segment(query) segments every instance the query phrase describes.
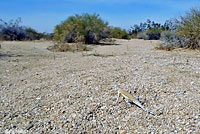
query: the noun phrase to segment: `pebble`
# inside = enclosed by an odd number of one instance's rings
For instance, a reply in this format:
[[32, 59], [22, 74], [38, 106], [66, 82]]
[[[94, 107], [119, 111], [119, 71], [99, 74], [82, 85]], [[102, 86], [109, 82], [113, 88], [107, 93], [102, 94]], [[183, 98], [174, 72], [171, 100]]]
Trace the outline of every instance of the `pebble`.
[[127, 134], [127, 131], [125, 130], [120, 130], [120, 134]]

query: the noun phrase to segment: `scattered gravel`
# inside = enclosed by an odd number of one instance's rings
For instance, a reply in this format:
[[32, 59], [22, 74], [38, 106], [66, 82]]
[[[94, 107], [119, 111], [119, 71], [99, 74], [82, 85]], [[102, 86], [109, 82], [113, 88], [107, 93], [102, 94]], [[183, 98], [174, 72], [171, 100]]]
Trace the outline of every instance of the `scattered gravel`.
[[[54, 43], [50, 42], [1, 42], [0, 57], [0, 133], [100, 133], [117, 133], [121, 134], [132, 133], [200, 133], [200, 52], [196, 51], [178, 49], [171, 52], [156, 50], [154, 48], [160, 41], [129, 40], [117, 40], [117, 45], [95, 46], [93, 50], [88, 52], [79, 52], [75, 53], [69, 52], [64, 53], [60, 52], [50, 52], [46, 48]], [[130, 92], [140, 100], [146, 108], [155, 113], [159, 117], [155, 117], [143, 111], [136, 106], [129, 106], [121, 97], [117, 104], [117, 91], [119, 88]]]

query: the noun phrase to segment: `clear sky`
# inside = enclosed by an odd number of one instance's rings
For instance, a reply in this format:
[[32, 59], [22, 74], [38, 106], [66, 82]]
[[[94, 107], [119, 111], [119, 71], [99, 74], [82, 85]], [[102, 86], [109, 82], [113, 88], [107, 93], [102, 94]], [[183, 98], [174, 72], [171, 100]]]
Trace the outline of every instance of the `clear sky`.
[[21, 16], [23, 23], [21, 24], [33, 28], [40, 32], [53, 32], [54, 27], [62, 21], [68, 17], [72, 15], [86, 13], [91, 13], [89, 14], [95, 13], [99, 14], [102, 19], [109, 22], [109, 25], [115, 26], [123, 28], [128, 29], [135, 24], [146, 21], [148, 19], [154, 20], [155, 22], [164, 23], [168, 19], [177, 17], [183, 14], [191, 8], [194, 7], [200, 8], [200, 0], [0, 0], [0, 18], [7, 21], [11, 19], [15, 19]]

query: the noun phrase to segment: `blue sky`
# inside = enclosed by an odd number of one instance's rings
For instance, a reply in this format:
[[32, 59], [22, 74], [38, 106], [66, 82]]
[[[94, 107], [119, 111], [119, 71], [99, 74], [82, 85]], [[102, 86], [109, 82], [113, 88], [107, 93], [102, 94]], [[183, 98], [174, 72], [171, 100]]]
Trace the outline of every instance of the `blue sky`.
[[128, 29], [135, 24], [146, 21], [148, 19], [150, 19], [160, 23], [164, 23], [168, 19], [177, 17], [182, 15], [192, 7], [196, 7], [200, 8], [200, 0], [0, 0], [0, 6], [1, 4], [0, 13], [0, 18], [7, 21], [11, 19], [15, 19], [21, 16], [23, 23], [21, 24], [33, 28], [40, 32], [53, 32], [54, 27], [62, 21], [66, 19], [70, 16], [75, 14], [90, 13], [90, 14], [95, 13], [99, 14], [102, 19], [109, 22], [109, 25], [115, 26], [123, 28]]

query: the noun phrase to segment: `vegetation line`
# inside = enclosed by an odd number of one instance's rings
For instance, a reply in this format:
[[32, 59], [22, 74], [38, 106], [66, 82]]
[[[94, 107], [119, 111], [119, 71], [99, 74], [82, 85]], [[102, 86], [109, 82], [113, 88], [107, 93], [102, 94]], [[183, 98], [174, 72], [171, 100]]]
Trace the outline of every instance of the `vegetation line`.
[[162, 25], [148, 19], [147, 21], [138, 25], [133, 25], [127, 32], [127, 30], [116, 27], [109, 26], [108, 22], [103, 21], [98, 14], [86, 14], [70, 16], [64, 21], [60, 24], [55, 27], [54, 33], [50, 34], [44, 33], [38, 33], [35, 29], [25, 27], [20, 25], [22, 21], [20, 18], [14, 21], [13, 20], [6, 22], [0, 19], [0, 40], [38, 40], [42, 39], [49, 40], [53, 40], [61, 44], [57, 47], [62, 49], [59, 51], [75, 51], [68, 45], [62, 45], [65, 43], [79, 43], [83, 46], [78, 45], [74, 48], [80, 48], [81, 51], [87, 50], [84, 44], [97, 44], [101, 41], [105, 39], [113, 38], [124, 39], [129, 39], [133, 38], [149, 40], [161, 40], [164, 42], [155, 48], [158, 48], [156, 49], [172, 50], [175, 48], [183, 48], [200, 49], [200, 9], [196, 8], [192, 8], [189, 12], [187, 12], [185, 16], [180, 16], [180, 18], [168, 20]]

